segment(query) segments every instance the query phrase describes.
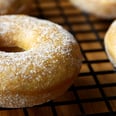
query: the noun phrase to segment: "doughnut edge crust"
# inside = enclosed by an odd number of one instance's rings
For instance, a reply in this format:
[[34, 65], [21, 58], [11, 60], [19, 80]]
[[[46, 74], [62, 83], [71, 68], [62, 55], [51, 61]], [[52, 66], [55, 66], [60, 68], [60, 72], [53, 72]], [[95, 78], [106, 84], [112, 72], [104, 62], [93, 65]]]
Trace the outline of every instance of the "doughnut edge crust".
[[102, 18], [109, 19], [111, 19], [116, 18], [116, 1], [114, 0], [99, 0], [101, 1], [97, 0], [70, 0], [71, 3], [75, 6], [86, 12], [93, 14]]
[[78, 44], [72, 35], [60, 26], [49, 21], [45, 20], [38, 19], [31, 17], [23, 15], [5, 15], [0, 17], [0, 40], [1, 42], [0, 47], [10, 47], [17, 46], [24, 49], [24, 52], [10, 53], [0, 51], [0, 103], [0, 107], [15, 108], [26, 107], [30, 107], [44, 103], [53, 99], [63, 94], [67, 90], [79, 73], [82, 61], [82, 56], [80, 52], [79, 46]]
[[108, 57], [112, 63], [115, 68], [116, 66], [116, 20], [114, 20], [112, 24], [110, 26], [107, 32], [106, 33], [104, 41], [105, 49], [108, 56]]

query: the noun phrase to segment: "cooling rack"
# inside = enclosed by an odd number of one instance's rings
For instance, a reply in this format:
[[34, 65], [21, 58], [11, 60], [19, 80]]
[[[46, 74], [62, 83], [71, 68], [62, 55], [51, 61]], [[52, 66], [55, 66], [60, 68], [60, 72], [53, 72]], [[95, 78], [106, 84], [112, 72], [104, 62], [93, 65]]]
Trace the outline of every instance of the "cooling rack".
[[92, 15], [89, 15], [83, 12], [76, 8], [67, 0], [35, 0], [36, 4], [37, 5], [36, 10], [33, 14], [35, 17], [49, 20], [59, 24], [72, 33], [75, 37], [79, 44], [81, 51], [83, 55], [83, 63], [78, 79], [77, 77], [74, 83], [64, 95], [54, 100], [47, 103], [30, 108], [16, 109], [5, 109], [1, 108], [0, 111], [0, 116], [34, 116], [116, 116], [116, 74], [112, 65], [109, 61], [105, 52], [104, 45], [104, 36], [108, 28], [112, 21], [113, 20], [106, 20], [100, 19]]

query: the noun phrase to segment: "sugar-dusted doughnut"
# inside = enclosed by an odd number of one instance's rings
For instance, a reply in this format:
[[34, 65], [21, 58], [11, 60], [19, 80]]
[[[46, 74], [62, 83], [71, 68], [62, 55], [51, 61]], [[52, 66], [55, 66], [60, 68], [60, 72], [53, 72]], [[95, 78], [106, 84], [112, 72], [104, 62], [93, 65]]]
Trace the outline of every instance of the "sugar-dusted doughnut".
[[106, 19], [116, 18], [116, 0], [70, 0], [72, 4], [73, 4], [84, 11], [90, 13], [94, 14], [102, 18], [108, 18]]
[[78, 74], [81, 66], [82, 58], [80, 51], [79, 46], [73, 36], [68, 32], [60, 26], [51, 22], [46, 20], [36, 19], [36, 18], [23, 15], [5, 15], [0, 17], [0, 47], [18, 47], [23, 49], [25, 51], [17, 52], [10, 52], [0, 51], [0, 107], [8, 107], [13, 108], [24, 107], [28, 107], [43, 103], [55, 98], [60, 95], [63, 94], [72, 83], [75, 78]]
[[114, 66], [115, 68], [116, 66], [116, 19], [111, 25], [106, 33], [104, 41], [105, 47], [106, 52], [110, 60]]
[[32, 9], [34, 9], [35, 3], [34, 5], [34, 0], [0, 0], [0, 15], [7, 14], [14, 14], [23, 13], [27, 13], [31, 12]]

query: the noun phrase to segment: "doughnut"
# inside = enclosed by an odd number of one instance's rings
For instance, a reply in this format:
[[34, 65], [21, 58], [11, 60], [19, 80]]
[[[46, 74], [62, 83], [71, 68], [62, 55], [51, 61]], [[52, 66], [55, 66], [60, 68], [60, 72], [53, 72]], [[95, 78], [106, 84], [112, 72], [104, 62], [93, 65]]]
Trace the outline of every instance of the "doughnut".
[[0, 48], [8, 48], [17, 47], [22, 49], [21, 51], [13, 52], [14, 51], [9, 52], [1, 50], [0, 53], [0, 107], [15, 108], [27, 107], [31, 107], [37, 105], [50, 101], [63, 94], [71, 85], [80, 72], [80, 68], [82, 63], [82, 57], [79, 46], [77, 42], [73, 36], [67, 31], [57, 24], [49, 21], [35, 18], [30, 16], [24, 15], [4, 15], [0, 17]]
[[113, 22], [106, 33], [105, 37], [104, 42], [105, 49], [108, 56], [108, 57], [112, 63], [115, 68], [116, 66], [116, 20], [113, 21]]
[[91, 13], [97, 16], [102, 18], [111, 19], [116, 18], [116, 0], [70, 0], [72, 4], [84, 11], [90, 13]]
[[7, 14], [14, 14], [23, 13], [27, 13], [31, 12], [32, 8], [33, 10], [34, 4], [34, 0], [0, 0], [0, 15]]

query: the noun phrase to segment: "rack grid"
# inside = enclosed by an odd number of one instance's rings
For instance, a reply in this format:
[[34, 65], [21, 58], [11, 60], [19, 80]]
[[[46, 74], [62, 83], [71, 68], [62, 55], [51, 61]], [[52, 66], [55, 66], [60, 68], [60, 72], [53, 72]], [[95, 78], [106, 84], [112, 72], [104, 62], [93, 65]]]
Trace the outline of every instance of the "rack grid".
[[108, 28], [112, 21], [112, 20], [99, 19], [99, 18], [92, 15], [90, 15], [81, 11], [77, 8], [76, 8], [67, 0], [35, 0], [37, 6], [36, 10], [33, 15], [38, 18], [45, 19], [52, 21], [61, 25], [70, 32], [74, 35], [79, 44], [81, 51], [83, 55], [83, 64], [80, 72], [79, 77], [77, 77], [74, 83], [68, 90], [65, 94], [60, 97], [54, 100], [47, 103], [30, 108], [16, 109], [9, 109], [1, 108], [0, 110], [0, 114], [6, 114], [3, 116], [11, 116], [11, 113], [12, 114], [16, 114], [20, 116], [105, 116], [116, 116], [116, 74], [112, 65], [109, 61], [104, 48], [104, 36]]

